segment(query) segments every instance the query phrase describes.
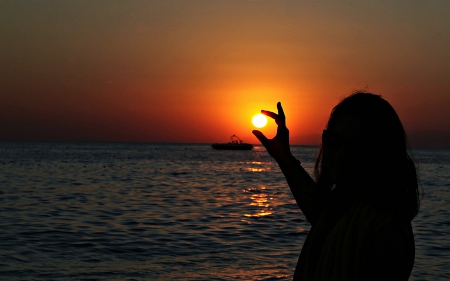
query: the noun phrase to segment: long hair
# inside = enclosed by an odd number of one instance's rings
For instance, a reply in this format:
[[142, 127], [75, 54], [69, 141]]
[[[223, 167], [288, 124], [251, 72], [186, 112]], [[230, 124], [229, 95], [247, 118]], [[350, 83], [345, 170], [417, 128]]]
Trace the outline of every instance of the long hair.
[[[393, 107], [379, 95], [362, 92], [356, 92], [342, 100], [332, 111], [327, 126], [327, 130], [334, 125], [338, 117], [347, 116], [360, 123], [357, 141], [351, 144], [352, 148], [349, 153], [348, 158], [357, 168], [351, 172], [351, 184], [353, 191], [365, 194], [365, 198], [370, 198], [370, 202], [381, 209], [393, 209], [407, 218], [411, 220], [417, 215], [420, 207], [420, 198], [419, 185], [416, 166], [411, 156], [409, 145], [403, 125]], [[334, 185], [328, 166], [325, 146], [322, 142], [315, 164], [315, 175], [318, 191], [322, 193], [329, 193]]]

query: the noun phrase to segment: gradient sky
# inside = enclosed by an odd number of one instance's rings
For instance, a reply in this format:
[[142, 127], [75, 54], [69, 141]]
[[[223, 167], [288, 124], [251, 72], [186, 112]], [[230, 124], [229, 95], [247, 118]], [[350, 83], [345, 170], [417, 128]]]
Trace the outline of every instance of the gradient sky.
[[[380, 94], [390, 102], [396, 109], [414, 146], [450, 147], [450, 4], [449, 0], [305, 1], [272, 0], [268, 1], [233, 0], [121, 1], [117, 0], [89, 1], [42, 0], [36, 1], [1, 0], [0, 5], [0, 140], [136, 141], [141, 142], [226, 142], [233, 133], [250, 143], [258, 143], [252, 132], [251, 118], [262, 109], [275, 110], [277, 101], [281, 101], [285, 109], [292, 144], [316, 144], [333, 107], [342, 98], [356, 90], [365, 90]], [[261, 131], [272, 137], [276, 131], [272, 123]]]

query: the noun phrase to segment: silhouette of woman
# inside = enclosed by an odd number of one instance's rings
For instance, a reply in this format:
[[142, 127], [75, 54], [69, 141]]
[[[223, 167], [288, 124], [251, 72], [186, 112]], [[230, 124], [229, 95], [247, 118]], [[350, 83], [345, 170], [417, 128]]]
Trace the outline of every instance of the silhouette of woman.
[[315, 181], [310, 177], [290, 151], [289, 132], [281, 103], [277, 104], [278, 114], [264, 110], [260, 112], [274, 119], [278, 126], [276, 136], [272, 139], [267, 139], [260, 131], [254, 130], [254, 134], [280, 166], [298, 206], [311, 224], [311, 228], [302, 249], [296, 268], [293, 280], [408, 280], [414, 263], [415, 249], [411, 221], [417, 214], [420, 206], [418, 182], [415, 164], [409, 155], [409, 149], [404, 129], [398, 116], [392, 106], [380, 96], [369, 93], [357, 92], [344, 99], [332, 110], [327, 126], [322, 135], [322, 142], [315, 166]]

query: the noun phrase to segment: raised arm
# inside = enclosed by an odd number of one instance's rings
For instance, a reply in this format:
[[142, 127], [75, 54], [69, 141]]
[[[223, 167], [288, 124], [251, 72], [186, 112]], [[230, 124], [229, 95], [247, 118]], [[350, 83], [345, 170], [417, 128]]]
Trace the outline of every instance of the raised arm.
[[280, 102], [277, 103], [278, 114], [268, 111], [262, 110], [261, 113], [274, 119], [278, 126], [276, 136], [272, 139], [267, 139], [262, 132], [254, 129], [253, 133], [267, 150], [269, 154], [273, 157], [280, 167], [286, 179], [292, 193], [299, 207], [308, 220], [312, 223], [315, 219], [315, 215], [313, 212], [313, 196], [316, 185], [314, 181], [300, 164], [300, 163], [292, 154], [290, 150], [289, 139], [289, 131], [286, 125], [286, 120], [284, 112]]

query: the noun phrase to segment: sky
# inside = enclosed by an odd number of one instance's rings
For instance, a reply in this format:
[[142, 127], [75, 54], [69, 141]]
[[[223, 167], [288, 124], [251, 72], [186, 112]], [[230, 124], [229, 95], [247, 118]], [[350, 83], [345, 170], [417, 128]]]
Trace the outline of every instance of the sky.
[[[0, 140], [86, 141], [211, 143], [228, 141], [233, 133], [248, 143], [259, 143], [253, 135], [252, 117], [262, 109], [275, 111], [277, 101], [281, 102], [285, 110], [292, 144], [309, 145], [318, 144], [332, 108], [344, 97], [359, 89], [381, 95], [393, 105], [403, 123], [412, 145], [416, 147], [450, 147], [450, 0], [313, 1], [309, 0], [187, 0], [141, 1], [97, 0], [77, 1], [57, 0], [49, 1], [1, 0], [0, 8]], [[268, 137], [275, 136], [276, 126], [271, 121], [263, 130]]]

